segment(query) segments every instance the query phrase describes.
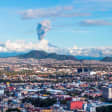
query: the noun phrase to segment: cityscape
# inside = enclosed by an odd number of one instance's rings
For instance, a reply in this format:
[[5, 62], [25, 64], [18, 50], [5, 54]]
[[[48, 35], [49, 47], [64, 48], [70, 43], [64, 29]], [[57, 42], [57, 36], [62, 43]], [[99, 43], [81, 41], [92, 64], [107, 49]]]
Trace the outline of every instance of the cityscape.
[[112, 16], [110, 12], [112, 11], [112, 0], [28, 0], [9, 0], [5, 1], [1, 0], [0, 3], [0, 12], [1, 16], [0, 21], [0, 65], [0, 112], [112, 112], [112, 40], [111, 36], [112, 24]]

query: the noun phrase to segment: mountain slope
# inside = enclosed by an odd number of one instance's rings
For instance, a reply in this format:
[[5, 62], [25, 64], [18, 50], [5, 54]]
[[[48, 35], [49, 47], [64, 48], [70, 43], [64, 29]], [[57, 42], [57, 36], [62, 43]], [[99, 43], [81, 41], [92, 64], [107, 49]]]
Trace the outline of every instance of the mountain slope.
[[112, 57], [106, 57], [101, 60], [107, 62], [112, 62]]
[[49, 58], [59, 60], [77, 60], [74, 56], [68, 55], [61, 55], [54, 53], [49, 53], [42, 51], [36, 50], [34, 50], [30, 52], [23, 55], [20, 55], [17, 57], [22, 58], [32, 58], [41, 59], [45, 59]]

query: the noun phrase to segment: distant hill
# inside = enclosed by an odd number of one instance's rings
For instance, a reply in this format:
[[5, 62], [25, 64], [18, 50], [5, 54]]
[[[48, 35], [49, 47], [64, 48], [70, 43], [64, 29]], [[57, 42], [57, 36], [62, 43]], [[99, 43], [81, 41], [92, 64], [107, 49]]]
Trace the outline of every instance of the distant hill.
[[101, 60], [101, 61], [110, 62], [112, 62], [112, 57], [106, 57]]
[[20, 58], [30, 58], [43, 59], [48, 59], [49, 58], [59, 60], [77, 60], [74, 56], [68, 55], [61, 55], [54, 53], [48, 53], [44, 51], [34, 50], [33, 50], [28, 53], [17, 56]]

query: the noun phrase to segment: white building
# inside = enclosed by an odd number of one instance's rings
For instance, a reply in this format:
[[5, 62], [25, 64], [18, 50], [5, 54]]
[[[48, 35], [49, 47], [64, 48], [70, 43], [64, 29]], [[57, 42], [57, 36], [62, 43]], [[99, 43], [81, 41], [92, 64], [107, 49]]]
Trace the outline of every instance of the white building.
[[112, 85], [107, 85], [109, 86], [104, 86], [102, 90], [103, 90], [103, 97], [109, 100], [111, 100], [112, 98]]

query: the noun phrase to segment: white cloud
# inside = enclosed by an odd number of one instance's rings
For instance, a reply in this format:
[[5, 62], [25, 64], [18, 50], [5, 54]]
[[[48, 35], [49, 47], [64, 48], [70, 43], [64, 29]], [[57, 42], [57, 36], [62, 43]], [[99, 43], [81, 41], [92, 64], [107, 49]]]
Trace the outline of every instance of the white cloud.
[[97, 57], [108, 56], [112, 56], [112, 47], [108, 47], [92, 48], [79, 48], [76, 46], [75, 46], [72, 48], [59, 48], [48, 43], [48, 41], [43, 39], [44, 40], [39, 41], [38, 43], [34, 43], [30, 42], [31, 43], [27, 43], [24, 41], [17, 41], [13, 42], [8, 40], [6, 43], [2, 44], [0, 44], [0, 52], [27, 52], [31, 50], [43, 50], [47, 52], [51, 52], [49, 53], [54, 52], [60, 54], [70, 54], [75, 56], [79, 55], [80, 56], [88, 56]]
[[24, 41], [17, 41], [13, 42], [9, 40], [5, 42], [5, 43], [0, 45], [0, 52], [24, 52], [32, 50], [44, 50], [48, 52], [49, 50], [49, 52], [53, 52], [56, 51], [57, 48], [53, 47], [54, 46], [49, 46], [48, 43], [48, 41], [43, 39], [43, 40], [40, 41], [36, 43], [32, 43], [32, 42], [27, 43]]
[[81, 20], [80, 25], [87, 26], [108, 26], [112, 25], [112, 22], [110, 22], [103, 20], [85, 20], [83, 21], [82, 22]]
[[69, 50], [72, 55], [86, 56], [98, 57], [111, 56], [112, 56], [112, 47], [105, 47], [91, 48], [79, 48], [75, 47], [74, 49], [74, 47], [70, 49]]
[[91, 14], [87, 13], [78, 13], [74, 12], [74, 10], [73, 6], [64, 6], [66, 7], [61, 6], [59, 7], [46, 8], [34, 9], [30, 9], [22, 11], [20, 13], [23, 19], [32, 19], [41, 18], [56, 17], [69, 17], [84, 16], [88, 16]]

